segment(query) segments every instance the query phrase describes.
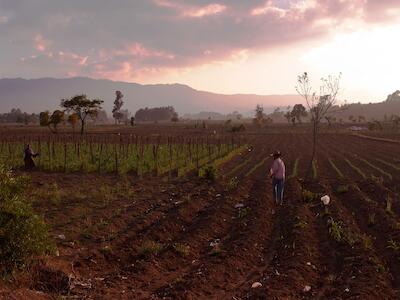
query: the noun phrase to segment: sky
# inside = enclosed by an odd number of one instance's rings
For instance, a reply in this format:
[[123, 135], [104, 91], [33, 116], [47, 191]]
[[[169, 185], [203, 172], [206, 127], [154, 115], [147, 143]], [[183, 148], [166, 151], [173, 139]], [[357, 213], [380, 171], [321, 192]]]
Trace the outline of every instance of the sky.
[[350, 102], [371, 102], [385, 100], [387, 95], [400, 88], [400, 0], [112, 0], [0, 0], [0, 78], [29, 78], [52, 77], [60, 78], [82, 76], [147, 84], [162, 83], [183, 83], [196, 89], [227, 94], [245, 93], [264, 94], [294, 94], [297, 76], [305, 71], [310, 74], [314, 87], [318, 90], [319, 78], [342, 73], [341, 98]]

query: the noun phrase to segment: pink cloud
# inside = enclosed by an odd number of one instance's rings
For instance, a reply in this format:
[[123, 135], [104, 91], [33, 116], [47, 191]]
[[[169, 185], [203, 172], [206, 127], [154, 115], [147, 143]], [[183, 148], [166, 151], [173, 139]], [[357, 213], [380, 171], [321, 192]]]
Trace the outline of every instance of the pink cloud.
[[227, 6], [216, 3], [211, 4], [204, 6], [197, 6], [191, 5], [181, 4], [167, 0], [155, 0], [156, 4], [161, 7], [171, 8], [177, 10], [182, 17], [198, 18], [219, 14], [223, 12], [227, 9]]
[[39, 34], [35, 36], [34, 42], [36, 50], [41, 51], [39, 52], [44, 52], [46, 51], [49, 44], [49, 42], [44, 39], [42, 35]]
[[218, 4], [211, 4], [209, 5], [204, 7], [192, 9], [184, 10], [183, 15], [189, 17], [193, 17], [198, 18], [206, 16], [214, 15], [219, 14], [225, 11], [226, 10], [226, 6]]

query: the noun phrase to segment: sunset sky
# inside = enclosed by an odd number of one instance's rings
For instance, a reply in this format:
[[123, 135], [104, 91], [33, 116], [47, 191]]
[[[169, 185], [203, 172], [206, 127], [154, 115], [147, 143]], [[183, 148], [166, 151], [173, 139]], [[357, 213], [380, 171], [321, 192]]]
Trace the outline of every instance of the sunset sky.
[[342, 99], [365, 102], [384, 100], [388, 94], [400, 88], [400, 0], [392, 0], [207, 0], [0, 0], [0, 77], [21, 77], [26, 78], [83, 76], [141, 83], [183, 83], [197, 89], [222, 93], [294, 94], [297, 75], [305, 71], [309, 72], [317, 87], [320, 76], [343, 72]]

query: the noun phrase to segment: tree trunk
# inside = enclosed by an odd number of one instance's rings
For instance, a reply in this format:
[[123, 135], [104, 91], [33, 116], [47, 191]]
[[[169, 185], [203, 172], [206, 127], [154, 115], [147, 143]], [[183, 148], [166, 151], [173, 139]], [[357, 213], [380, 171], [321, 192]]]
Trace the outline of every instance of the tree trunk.
[[307, 170], [305, 178], [307, 180], [309, 179], [311, 172], [314, 159], [315, 159], [317, 147], [318, 137], [318, 126], [319, 126], [317, 121], [313, 121], [313, 136], [312, 149], [312, 153], [311, 157]]
[[81, 132], [80, 132], [82, 136], [84, 133], [85, 121], [83, 120], [81, 120]]

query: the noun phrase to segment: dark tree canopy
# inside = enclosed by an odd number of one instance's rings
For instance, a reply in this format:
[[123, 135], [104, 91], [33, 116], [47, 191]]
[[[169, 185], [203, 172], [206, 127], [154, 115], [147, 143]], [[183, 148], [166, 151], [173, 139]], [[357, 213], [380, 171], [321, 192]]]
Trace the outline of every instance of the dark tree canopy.
[[166, 107], [162, 107], [150, 108], [140, 109], [136, 112], [135, 117], [135, 121], [140, 122], [155, 122], [170, 121], [175, 117], [177, 118], [178, 116], [175, 110], [172, 106], [168, 106]]
[[89, 116], [94, 118], [102, 108], [101, 106], [104, 101], [97, 99], [88, 99], [86, 95], [78, 95], [68, 99], [63, 99], [61, 102], [61, 106], [68, 112], [72, 112], [77, 115], [81, 122], [81, 133], [83, 135], [86, 122], [86, 118]]

